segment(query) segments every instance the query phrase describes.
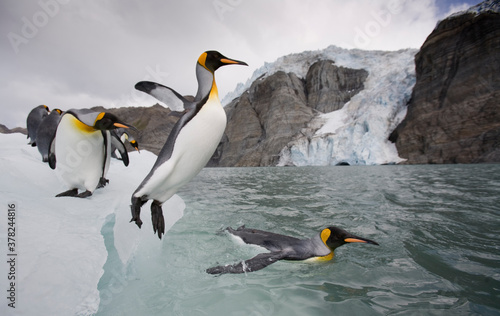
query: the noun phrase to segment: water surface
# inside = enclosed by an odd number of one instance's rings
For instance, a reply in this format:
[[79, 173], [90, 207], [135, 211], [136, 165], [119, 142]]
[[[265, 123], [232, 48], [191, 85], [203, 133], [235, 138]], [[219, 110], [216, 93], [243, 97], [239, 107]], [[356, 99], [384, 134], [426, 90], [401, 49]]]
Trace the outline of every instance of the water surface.
[[[110, 255], [100, 284], [101, 303], [98, 315], [323, 315], [406, 315], [410, 314], [445, 315], [500, 315], [500, 165], [451, 165], [267, 168], [206, 168], [188, 185], [179, 192], [186, 204], [184, 215], [157, 245], [139, 248], [135, 257], [124, 267], [113, 249], [113, 216], [103, 230]], [[349, 244], [337, 249], [334, 259], [328, 263], [314, 264], [278, 262], [260, 271], [239, 275], [212, 276], [205, 273], [205, 269], [215, 265], [232, 263], [249, 258], [264, 250], [254, 246], [241, 245], [221, 230], [228, 226], [235, 228], [243, 224], [250, 227], [307, 239], [326, 226], [339, 226], [357, 235], [377, 241], [381, 246]], [[144, 219], [149, 220], [149, 206], [144, 208]]]

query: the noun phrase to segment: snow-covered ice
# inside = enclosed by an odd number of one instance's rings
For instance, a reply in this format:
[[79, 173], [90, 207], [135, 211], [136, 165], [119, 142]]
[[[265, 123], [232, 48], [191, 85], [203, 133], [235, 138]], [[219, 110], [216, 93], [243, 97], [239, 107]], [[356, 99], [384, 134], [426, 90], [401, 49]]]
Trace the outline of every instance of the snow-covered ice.
[[[15, 310], [7, 306], [7, 297], [3, 294], [0, 315], [91, 315], [97, 312], [100, 300], [98, 285], [108, 255], [101, 230], [108, 217], [114, 214], [114, 234], [115, 246], [121, 260], [125, 264], [132, 258], [137, 247], [146, 244], [150, 247], [160, 247], [162, 242], [153, 233], [149, 215], [149, 203], [143, 207], [144, 226], [140, 230], [134, 223], [130, 223], [130, 196], [140, 182], [149, 171], [157, 156], [147, 151], [130, 153], [130, 165], [126, 168], [121, 161], [113, 159], [107, 177], [111, 181], [105, 188], [96, 190], [92, 196], [86, 199], [70, 198], [55, 198], [56, 194], [68, 189], [57, 177], [55, 172], [42, 162], [37, 149], [27, 145], [26, 136], [21, 134], [0, 134], [0, 172], [1, 176], [0, 193], [3, 209], [0, 221], [0, 247], [1, 265], [0, 288], [4, 294], [8, 290], [7, 239], [7, 211], [9, 203], [16, 203], [16, 234], [15, 238], [16, 266], [16, 306]], [[185, 205], [181, 198], [175, 196], [164, 205], [167, 231], [182, 215]]]

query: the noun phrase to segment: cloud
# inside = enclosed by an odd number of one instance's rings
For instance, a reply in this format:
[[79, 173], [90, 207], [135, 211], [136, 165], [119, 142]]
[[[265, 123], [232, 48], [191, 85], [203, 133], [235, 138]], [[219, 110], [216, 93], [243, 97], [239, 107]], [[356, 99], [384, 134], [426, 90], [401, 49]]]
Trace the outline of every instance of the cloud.
[[215, 0], [211, 1], [189, 0], [175, 2], [159, 0], [144, 1], [118, 0], [98, 1], [40, 0], [36, 2], [14, 1], [0, 3], [0, 27], [4, 36], [0, 46], [2, 72], [0, 78], [5, 83], [0, 89], [3, 113], [0, 122], [10, 127], [22, 125], [31, 108], [43, 103], [65, 109], [71, 107], [153, 105], [157, 100], [133, 90], [134, 83], [149, 77], [175, 89], [182, 94], [195, 94], [197, 87], [194, 69], [197, 58], [205, 50], [216, 49], [229, 57], [246, 61], [250, 67], [226, 67], [219, 70], [216, 75], [220, 97], [233, 90], [237, 83], [246, 81], [255, 69], [286, 54], [324, 48], [332, 44], [348, 48], [391, 50], [409, 47], [419, 48], [444, 13], [464, 7], [463, 1], [448, 1], [444, 9], [434, 0], [388, 0], [319, 1]]

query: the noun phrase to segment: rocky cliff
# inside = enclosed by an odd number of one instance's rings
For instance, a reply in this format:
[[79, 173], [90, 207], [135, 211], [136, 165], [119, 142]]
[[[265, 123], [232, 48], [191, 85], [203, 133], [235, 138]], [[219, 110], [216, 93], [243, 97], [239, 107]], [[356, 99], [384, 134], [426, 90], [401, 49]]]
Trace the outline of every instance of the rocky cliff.
[[27, 130], [26, 128], [18, 127], [11, 129], [2, 124], [0, 124], [0, 133], [6, 134], [15, 133], [21, 133], [27, 135]]
[[[304, 132], [308, 125], [319, 112], [329, 112], [340, 108], [363, 88], [363, 83], [368, 75], [367, 71], [336, 66], [333, 60], [318, 60], [310, 66], [304, 78], [299, 78], [296, 73], [279, 71], [254, 81], [246, 92], [226, 106], [228, 124], [222, 142], [217, 151], [216, 155], [209, 165], [216, 166], [275, 166], [279, 161], [281, 151], [292, 139], [296, 135]], [[319, 126], [309, 132], [314, 133]]]
[[456, 14], [440, 22], [426, 40], [415, 58], [416, 70], [416, 82], [408, 109], [407, 116], [390, 137], [396, 144], [400, 156], [407, 159], [408, 164], [500, 162], [500, 15], [498, 11], [498, 1], [486, 1], [460, 14]]
[[406, 107], [415, 81], [413, 60], [416, 50], [404, 50], [393, 52], [349, 50], [331, 46], [323, 50], [285, 56], [258, 69], [246, 87], [240, 87], [241, 95], [227, 105], [228, 123], [223, 140], [211, 165], [216, 166], [275, 166], [332, 165], [344, 164], [355, 165], [394, 163], [400, 162], [394, 145], [387, 140], [390, 133], [401, 121], [406, 113]]

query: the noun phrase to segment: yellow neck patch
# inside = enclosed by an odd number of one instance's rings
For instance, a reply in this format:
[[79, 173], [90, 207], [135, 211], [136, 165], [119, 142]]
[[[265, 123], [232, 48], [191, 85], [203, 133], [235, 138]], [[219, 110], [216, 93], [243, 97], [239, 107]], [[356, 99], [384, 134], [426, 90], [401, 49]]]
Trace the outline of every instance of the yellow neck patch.
[[83, 132], [90, 133], [95, 132], [95, 129], [91, 126], [89, 126], [85, 124], [76, 118], [74, 117], [72, 117], [72, 122], [77, 129], [82, 131]]
[[325, 256], [319, 257], [317, 257], [317, 260], [320, 261], [328, 261], [332, 259], [333, 259], [334, 255], [334, 254], [333, 250], [331, 253]]
[[218, 100], [218, 89], [216, 85], [215, 78], [213, 80], [211, 91], [210, 89], [209, 99], [217, 98]]
[[311, 263], [315, 263], [324, 262], [332, 260], [334, 256], [334, 252], [332, 250], [332, 252], [325, 256], [313, 257], [305, 260], [304, 262]]

